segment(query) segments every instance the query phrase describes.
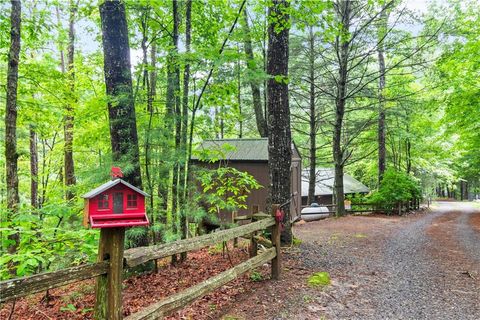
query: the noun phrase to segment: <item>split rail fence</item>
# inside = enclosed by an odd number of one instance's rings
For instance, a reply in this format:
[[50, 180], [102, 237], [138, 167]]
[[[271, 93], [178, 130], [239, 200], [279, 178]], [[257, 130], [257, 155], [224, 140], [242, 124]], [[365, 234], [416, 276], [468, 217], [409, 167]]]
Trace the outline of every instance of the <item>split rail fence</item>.
[[[421, 203], [421, 199], [417, 198], [414, 198], [410, 200], [403, 202], [399, 202], [395, 207], [389, 208], [383, 208], [381, 205], [373, 203], [351, 203], [351, 208], [344, 210], [348, 213], [370, 213], [368, 212], [377, 213], [381, 212], [386, 213], [396, 213], [401, 214], [412, 210], [416, 210], [420, 209]], [[319, 205], [329, 209], [328, 213], [334, 214], [335, 212], [336, 204], [321, 204]], [[302, 206], [302, 209], [307, 207], [309, 206]]]
[[[129, 249], [123, 252], [123, 237], [119, 239], [109, 238], [111, 243], [100, 243], [99, 253], [105, 252], [102, 247], [109, 247], [110, 252], [107, 260], [27, 277], [8, 280], [0, 282], [0, 303], [58, 287], [90, 278], [97, 278], [96, 290], [95, 319], [122, 319], [122, 276], [124, 267], [134, 267], [150, 261], [167, 257], [185, 252], [196, 250], [247, 235], [251, 237], [253, 244], [256, 233], [269, 228], [271, 235], [271, 247], [260, 251], [248, 260], [185, 290], [165, 298], [125, 318], [125, 320], [158, 319], [163, 317], [233, 280], [244, 273], [271, 261], [271, 277], [276, 280], [280, 277], [281, 267], [280, 234], [280, 225], [275, 219], [273, 215], [262, 220], [226, 230], [218, 231], [210, 234], [160, 245]], [[101, 230], [115, 234], [115, 227]], [[278, 206], [274, 205], [272, 211], [274, 214]], [[122, 243], [119, 247], [114, 244]]]

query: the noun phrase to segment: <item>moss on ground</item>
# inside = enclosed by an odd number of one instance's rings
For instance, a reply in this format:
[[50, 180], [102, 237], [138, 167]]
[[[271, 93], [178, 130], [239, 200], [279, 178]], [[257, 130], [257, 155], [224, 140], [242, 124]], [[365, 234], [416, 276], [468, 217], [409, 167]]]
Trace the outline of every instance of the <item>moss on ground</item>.
[[312, 274], [308, 279], [308, 285], [312, 287], [323, 287], [329, 285], [331, 281], [330, 277], [328, 272], [319, 272]]

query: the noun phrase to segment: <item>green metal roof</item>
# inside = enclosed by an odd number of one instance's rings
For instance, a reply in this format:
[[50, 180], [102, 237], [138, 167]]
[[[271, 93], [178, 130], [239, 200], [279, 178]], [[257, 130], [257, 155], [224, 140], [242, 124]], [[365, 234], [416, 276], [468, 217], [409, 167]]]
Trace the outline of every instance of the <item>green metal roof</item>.
[[[268, 138], [245, 138], [240, 139], [229, 139], [207, 140], [203, 141], [192, 156], [192, 160], [218, 160], [257, 161], [268, 161]], [[296, 149], [296, 148], [292, 142], [292, 149]]]

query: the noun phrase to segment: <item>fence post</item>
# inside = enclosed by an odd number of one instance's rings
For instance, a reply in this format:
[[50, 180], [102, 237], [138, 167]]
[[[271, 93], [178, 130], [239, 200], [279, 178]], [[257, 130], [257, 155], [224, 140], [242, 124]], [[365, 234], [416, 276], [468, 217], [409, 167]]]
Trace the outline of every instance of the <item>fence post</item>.
[[123, 269], [124, 240], [125, 236], [125, 228], [102, 228], [100, 236], [98, 256], [97, 261], [99, 262], [109, 260], [110, 262], [108, 273], [97, 277], [95, 292], [96, 296], [94, 315], [94, 319], [101, 320], [107, 319], [110, 320], [122, 320], [122, 291]]
[[[275, 225], [271, 227], [271, 241], [276, 250], [276, 256], [272, 259], [271, 264], [271, 278], [275, 280], [279, 280], [281, 273], [281, 254], [280, 239], [281, 227], [281, 223], [276, 221]], [[275, 219], [275, 214], [280, 205], [274, 203], [272, 206], [272, 215]]]
[[[238, 215], [238, 212], [237, 211], [233, 211], [232, 214], [232, 223], [236, 223], [237, 222], [236, 219]], [[238, 247], [238, 239], [237, 237], [233, 239], [233, 247], [236, 248]]]

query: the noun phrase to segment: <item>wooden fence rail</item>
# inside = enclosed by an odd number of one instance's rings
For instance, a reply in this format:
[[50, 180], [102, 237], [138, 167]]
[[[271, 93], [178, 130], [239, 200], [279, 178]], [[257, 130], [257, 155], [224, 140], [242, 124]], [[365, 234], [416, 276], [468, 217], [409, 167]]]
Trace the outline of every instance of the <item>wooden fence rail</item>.
[[8, 280], [0, 282], [0, 303], [16, 298], [22, 297], [39, 292], [55, 288], [75, 282], [95, 277], [107, 273], [109, 268], [109, 261], [99, 262], [100, 263], [87, 264], [60, 270], [58, 271], [39, 274], [27, 277]]
[[248, 235], [253, 238], [255, 232], [269, 228], [271, 232], [270, 247], [259, 254], [236, 266], [183, 291], [168, 297], [128, 317], [127, 320], [142, 319], [157, 319], [173, 311], [185, 306], [194, 300], [233, 280], [243, 273], [258, 267], [271, 260], [271, 269], [272, 279], [279, 279], [281, 269], [280, 232], [280, 224], [274, 218], [278, 205], [272, 205], [272, 215], [259, 221], [238, 227], [206, 235], [155, 246], [135, 248], [127, 250], [123, 253], [123, 237], [124, 231], [117, 228], [102, 229], [99, 250], [99, 261], [108, 256], [109, 260], [99, 262], [21, 278], [8, 280], [0, 282], [0, 303], [31, 294], [55, 288], [82, 280], [97, 277], [95, 315], [95, 319], [122, 319], [121, 295], [123, 266], [133, 267], [146, 262], [189, 251], [196, 250], [225, 241]]
[[129, 267], [133, 267], [152, 260], [166, 257], [181, 253], [200, 249], [221, 242], [230, 240], [251, 233], [255, 231], [262, 230], [275, 225], [275, 220], [271, 217], [256, 222], [233, 228], [219, 231], [209, 234], [192, 238], [180, 240], [170, 243], [145, 247], [132, 248], [125, 251], [124, 256], [125, 264]]
[[238, 265], [183, 291], [170, 296], [167, 298], [151, 305], [138, 312], [127, 317], [125, 320], [135, 320], [158, 319], [188, 304], [194, 300], [203, 296], [216, 289], [233, 280], [242, 274], [250, 270], [261, 266], [276, 257], [276, 252], [275, 248], [270, 248], [250, 259]]

